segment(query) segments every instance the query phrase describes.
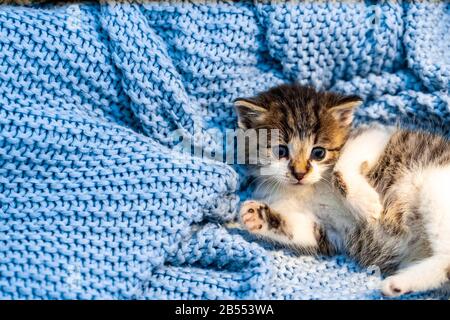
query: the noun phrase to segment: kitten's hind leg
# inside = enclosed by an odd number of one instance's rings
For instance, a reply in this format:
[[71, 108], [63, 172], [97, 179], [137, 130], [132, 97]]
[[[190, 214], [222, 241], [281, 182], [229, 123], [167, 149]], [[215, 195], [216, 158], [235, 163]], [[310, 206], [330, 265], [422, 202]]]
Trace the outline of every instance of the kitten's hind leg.
[[281, 244], [297, 248], [301, 251], [309, 252], [313, 253], [318, 252], [329, 254], [333, 251], [332, 246], [328, 239], [324, 229], [316, 220], [313, 215], [303, 212], [290, 211], [281, 204], [276, 205], [275, 209], [262, 202], [250, 200], [243, 203], [240, 211], [241, 221], [247, 230], [254, 234]]
[[376, 220], [380, 217], [383, 207], [381, 203], [379, 195], [366, 179], [366, 178], [359, 174], [354, 175], [339, 171], [334, 171], [332, 178], [333, 187], [345, 198], [352, 211], [359, 217], [366, 219], [370, 218]]
[[426, 259], [399, 271], [398, 273], [392, 276], [388, 277], [382, 282], [381, 289], [384, 295], [392, 297], [414, 292], [426, 291], [438, 288], [450, 280], [450, 258], [447, 256], [433, 256]]
[[365, 219], [372, 218], [376, 220], [380, 217], [383, 208], [378, 193], [370, 184], [366, 176], [368, 172], [376, 163], [383, 152], [392, 134], [392, 128], [382, 127], [374, 127], [362, 131], [356, 134], [347, 141], [343, 148], [339, 159], [334, 168], [332, 179], [333, 185], [346, 199], [349, 206], [356, 215]]
[[450, 203], [448, 199], [448, 193], [450, 189], [450, 167], [445, 167], [441, 168], [430, 168], [424, 171], [414, 172], [411, 185], [421, 185], [416, 195], [418, 204], [417, 211], [421, 213], [421, 222], [428, 238], [433, 254], [432, 256], [406, 268], [401, 270], [396, 274], [384, 280], [382, 288], [383, 293], [389, 296], [397, 296], [410, 291], [414, 292], [434, 289], [439, 287], [450, 280]]

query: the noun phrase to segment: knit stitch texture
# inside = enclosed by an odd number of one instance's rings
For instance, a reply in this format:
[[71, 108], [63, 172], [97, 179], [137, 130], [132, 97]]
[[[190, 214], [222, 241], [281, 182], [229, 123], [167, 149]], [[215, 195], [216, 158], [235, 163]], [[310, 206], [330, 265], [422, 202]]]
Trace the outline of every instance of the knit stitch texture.
[[[448, 130], [450, 121], [450, 2], [379, 2], [312, 3], [252, 2], [124, 2], [104, 1], [100, 3], [15, 6], [0, 6], [0, 298], [7, 299], [262, 299], [377, 299], [382, 297], [376, 289], [378, 278], [373, 270], [364, 270], [345, 257], [298, 257], [287, 251], [256, 241], [240, 230], [225, 228], [224, 223], [236, 219], [240, 184], [236, 167], [176, 151], [172, 131], [180, 130], [194, 141], [206, 141], [210, 147], [217, 143], [209, 130], [235, 127], [236, 120], [232, 105], [233, 98], [252, 95], [282, 82], [295, 81], [341, 92], [358, 94], [366, 100], [357, 115], [357, 121], [436, 123]], [[438, 291], [405, 297], [445, 298]]]

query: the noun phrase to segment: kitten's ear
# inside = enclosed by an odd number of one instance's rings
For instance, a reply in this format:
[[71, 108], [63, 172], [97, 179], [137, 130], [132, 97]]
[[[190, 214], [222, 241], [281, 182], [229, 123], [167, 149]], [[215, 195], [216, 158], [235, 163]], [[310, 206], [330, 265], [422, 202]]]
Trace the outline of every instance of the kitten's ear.
[[234, 104], [238, 117], [238, 126], [242, 129], [248, 129], [252, 127], [255, 122], [262, 120], [267, 111], [266, 109], [258, 105], [257, 102], [251, 99], [237, 98], [239, 99], [234, 100]]
[[350, 96], [341, 100], [339, 104], [330, 108], [329, 111], [334, 118], [343, 126], [349, 126], [352, 122], [354, 117], [354, 113], [355, 109], [361, 105], [363, 101], [357, 96]]

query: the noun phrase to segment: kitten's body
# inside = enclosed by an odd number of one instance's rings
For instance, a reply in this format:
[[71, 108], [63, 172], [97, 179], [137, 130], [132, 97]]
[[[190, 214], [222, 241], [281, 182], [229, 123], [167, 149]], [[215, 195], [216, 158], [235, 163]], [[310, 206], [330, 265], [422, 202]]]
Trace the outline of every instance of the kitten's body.
[[[450, 274], [450, 142], [442, 137], [428, 133], [381, 127], [376, 127], [359, 132], [347, 142], [333, 171], [338, 172], [344, 177], [347, 190], [344, 195], [352, 209], [356, 207], [356, 215], [361, 214], [363, 224], [346, 242], [346, 250], [365, 265], [376, 263], [385, 273], [397, 273], [386, 279], [383, 285], [383, 292], [388, 295], [397, 295], [415, 291], [420, 291], [437, 288], [448, 282]], [[366, 211], [374, 201], [370, 194], [377, 194], [381, 202], [381, 211]]]
[[[308, 181], [302, 184], [284, 183], [277, 191], [254, 195], [259, 201], [246, 201], [240, 211], [244, 224], [251, 232], [304, 251], [331, 254], [335, 252], [345, 252], [354, 257], [364, 266], [377, 265], [387, 274], [394, 274], [383, 281], [383, 293], [393, 296], [412, 291], [420, 291], [439, 287], [449, 281], [450, 269], [450, 144], [446, 139], [428, 133], [407, 131], [389, 127], [378, 126], [354, 131], [349, 135], [349, 127], [342, 125], [338, 145], [331, 143], [338, 128], [325, 135], [323, 126], [331, 124], [320, 120], [336, 110], [342, 111], [335, 120], [349, 124], [346, 111], [354, 107], [345, 99], [334, 99], [334, 104], [329, 104], [330, 99], [315, 98], [315, 107], [303, 108], [311, 100], [302, 97], [303, 102], [297, 106], [296, 118], [302, 124], [296, 128], [298, 133], [283, 137], [285, 144], [302, 136], [297, 143], [303, 151], [293, 151], [289, 159], [277, 159], [275, 173], [279, 174], [281, 167], [286, 166], [284, 175], [289, 175], [288, 170], [292, 170], [292, 162], [308, 161], [310, 170], [305, 174], [291, 173], [296, 177], [300, 176], [299, 182]], [[275, 93], [274, 102], [256, 99], [250, 103], [259, 104], [258, 112], [271, 111], [270, 103], [274, 104], [283, 113], [284, 104], [292, 104], [295, 94], [303, 94], [304, 87], [288, 86]], [[331, 145], [325, 148], [330, 154], [318, 161], [312, 158], [305, 160], [305, 148], [312, 150], [319, 145], [324, 145], [324, 141]], [[313, 117], [306, 113], [316, 109], [316, 123], [307, 122]], [[289, 123], [281, 120], [271, 127], [281, 129], [278, 123]], [[263, 114], [258, 114], [260, 124], [264, 122]], [[248, 128], [255, 127], [246, 118]], [[272, 125], [266, 116], [267, 128]], [[320, 103], [329, 103], [323, 108]], [[246, 99], [246, 109], [250, 106]]]

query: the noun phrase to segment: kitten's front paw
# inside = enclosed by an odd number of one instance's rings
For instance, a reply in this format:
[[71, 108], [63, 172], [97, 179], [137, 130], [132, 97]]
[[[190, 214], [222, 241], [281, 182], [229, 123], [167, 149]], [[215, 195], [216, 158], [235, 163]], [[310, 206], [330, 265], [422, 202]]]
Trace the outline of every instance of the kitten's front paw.
[[264, 211], [268, 206], [263, 203], [259, 202], [250, 200], [251, 201], [245, 201], [242, 205], [240, 210], [240, 214], [241, 220], [245, 227], [251, 232], [256, 233], [263, 231], [266, 223], [263, 218]]
[[395, 275], [387, 278], [382, 282], [381, 287], [382, 294], [387, 297], [397, 297], [406, 294], [411, 293], [411, 291], [409, 287], [409, 282], [408, 280], [403, 278], [399, 275]]

